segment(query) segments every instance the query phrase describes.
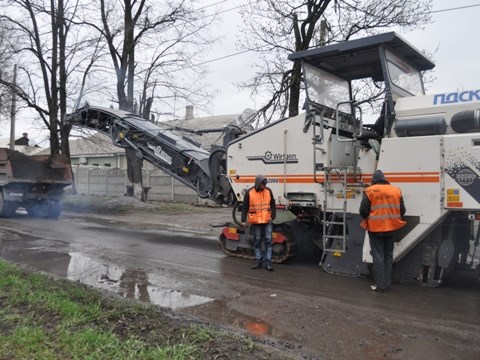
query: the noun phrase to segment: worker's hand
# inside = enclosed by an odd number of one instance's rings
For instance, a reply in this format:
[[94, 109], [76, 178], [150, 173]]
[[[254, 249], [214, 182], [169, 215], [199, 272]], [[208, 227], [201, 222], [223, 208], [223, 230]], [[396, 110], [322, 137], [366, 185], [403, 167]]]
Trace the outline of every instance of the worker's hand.
[[248, 223], [247, 222], [243, 222], [242, 225], [243, 227], [247, 227], [248, 225]]

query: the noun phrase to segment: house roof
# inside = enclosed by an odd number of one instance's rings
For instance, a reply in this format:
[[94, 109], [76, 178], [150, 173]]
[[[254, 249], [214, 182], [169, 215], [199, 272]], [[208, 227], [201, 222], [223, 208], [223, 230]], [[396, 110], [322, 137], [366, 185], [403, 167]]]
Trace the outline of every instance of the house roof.
[[[19, 145], [15, 145], [15, 150], [28, 155], [31, 155], [40, 153], [43, 149], [37, 146]], [[8, 148], [10, 143], [10, 138], [0, 138], [0, 148]]]
[[[70, 151], [71, 157], [79, 157], [97, 155], [121, 155], [125, 153], [125, 150], [121, 148], [114, 145], [110, 137], [99, 132], [98, 132], [89, 137], [74, 139], [69, 141], [70, 145]], [[41, 151], [40, 154], [50, 154], [50, 149], [48, 148]]]

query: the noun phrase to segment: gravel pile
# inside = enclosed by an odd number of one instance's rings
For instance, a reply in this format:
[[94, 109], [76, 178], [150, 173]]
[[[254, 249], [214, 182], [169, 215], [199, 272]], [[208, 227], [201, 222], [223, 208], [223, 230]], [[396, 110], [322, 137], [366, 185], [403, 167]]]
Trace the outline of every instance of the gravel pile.
[[104, 205], [105, 205], [105, 208], [110, 210], [113, 209], [120, 207], [143, 208], [141, 209], [148, 208], [153, 208], [154, 206], [148, 203], [142, 202], [139, 200], [133, 197], [125, 196], [126, 197], [121, 197], [106, 201]]
[[65, 181], [65, 168], [53, 168], [50, 166], [51, 162], [50, 158], [42, 161], [14, 150], [6, 149], [0, 149], [6, 153], [7, 157], [11, 164], [14, 178], [33, 180], [37, 182], [50, 181]]

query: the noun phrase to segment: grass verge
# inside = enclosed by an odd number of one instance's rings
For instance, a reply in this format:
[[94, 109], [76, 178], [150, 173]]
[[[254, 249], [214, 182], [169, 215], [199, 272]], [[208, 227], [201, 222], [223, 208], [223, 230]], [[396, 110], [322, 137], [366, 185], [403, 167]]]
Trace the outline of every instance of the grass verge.
[[278, 353], [274, 354], [251, 339], [177, 318], [155, 307], [115, 298], [108, 297], [83, 285], [30, 272], [0, 260], [0, 359], [255, 359], [279, 359]]

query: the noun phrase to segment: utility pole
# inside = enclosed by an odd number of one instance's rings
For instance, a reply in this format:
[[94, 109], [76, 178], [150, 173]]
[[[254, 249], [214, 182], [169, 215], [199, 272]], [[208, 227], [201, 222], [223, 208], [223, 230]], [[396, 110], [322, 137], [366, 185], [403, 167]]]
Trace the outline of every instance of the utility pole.
[[13, 150], [15, 149], [15, 130], [16, 108], [16, 86], [17, 70], [17, 66], [16, 64], [14, 65], [13, 80], [12, 96], [11, 103], [11, 118], [10, 145], [10, 149]]

